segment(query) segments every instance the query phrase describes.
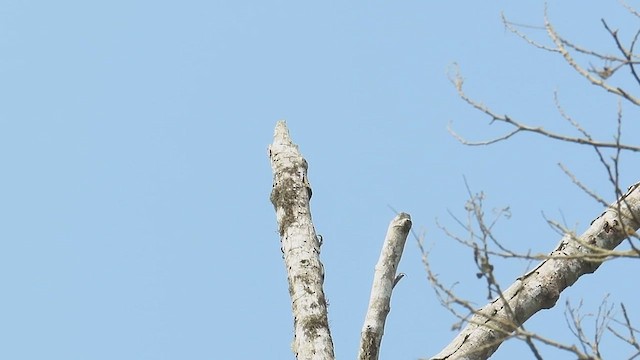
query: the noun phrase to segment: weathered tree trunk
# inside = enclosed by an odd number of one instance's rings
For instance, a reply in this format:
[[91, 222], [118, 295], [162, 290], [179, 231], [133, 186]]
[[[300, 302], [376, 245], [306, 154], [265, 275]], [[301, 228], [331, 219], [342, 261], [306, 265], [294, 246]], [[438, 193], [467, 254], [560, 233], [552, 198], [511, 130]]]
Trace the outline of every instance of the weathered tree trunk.
[[431, 359], [446, 359], [483, 360], [492, 355], [509, 334], [540, 310], [553, 307], [564, 289], [574, 284], [580, 276], [594, 272], [607, 256], [607, 252], [613, 249], [640, 227], [640, 182], [630, 187], [628, 192], [591, 223], [590, 227], [578, 238], [568, 235], [563, 238], [557, 248], [549, 254], [549, 258], [543, 261], [534, 269], [518, 279], [498, 298], [477, 311], [465, 329], [445, 348]]
[[279, 121], [276, 126], [273, 143], [269, 147], [269, 155], [274, 175], [273, 186], [270, 198], [275, 208], [281, 240], [281, 246], [287, 271], [294, 323], [294, 339], [292, 347], [297, 359], [334, 360], [333, 345], [328, 323], [327, 306], [323, 290], [324, 270], [319, 258], [321, 241], [317, 236], [312, 221], [309, 203], [312, 192], [307, 176], [308, 164], [291, 140], [285, 121]]

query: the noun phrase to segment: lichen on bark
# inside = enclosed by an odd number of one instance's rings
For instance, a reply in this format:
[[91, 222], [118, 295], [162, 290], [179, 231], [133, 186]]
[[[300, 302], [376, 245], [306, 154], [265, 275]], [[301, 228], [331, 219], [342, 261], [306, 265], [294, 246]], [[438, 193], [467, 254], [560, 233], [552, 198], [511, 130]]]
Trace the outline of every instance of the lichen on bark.
[[323, 289], [324, 271], [319, 257], [320, 251], [320, 241], [312, 222], [309, 202], [312, 192], [307, 176], [308, 164], [299, 151], [297, 146], [292, 142], [284, 121], [280, 121], [276, 126], [273, 143], [269, 147], [269, 155], [274, 176], [273, 185], [270, 197], [276, 211], [281, 244], [287, 275], [294, 319], [294, 333], [293, 350], [298, 359], [334, 359], [333, 345], [328, 323], [327, 307]]

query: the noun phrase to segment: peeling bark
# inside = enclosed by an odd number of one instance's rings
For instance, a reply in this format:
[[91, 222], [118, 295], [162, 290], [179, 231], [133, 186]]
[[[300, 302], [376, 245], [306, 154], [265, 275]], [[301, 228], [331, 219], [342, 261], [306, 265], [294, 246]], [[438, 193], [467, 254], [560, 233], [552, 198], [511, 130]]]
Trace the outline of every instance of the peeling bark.
[[640, 183], [636, 183], [617, 201], [608, 207], [606, 211], [592, 222], [590, 227], [578, 238], [568, 235], [564, 236], [555, 250], [550, 253], [548, 258], [531, 271], [519, 278], [498, 298], [476, 312], [465, 329], [448, 345], [431, 360], [452, 359], [479, 360], [486, 359], [494, 353], [499, 346], [513, 331], [541, 309], [547, 309], [554, 306], [562, 291], [576, 282], [582, 275], [594, 272], [606, 257], [606, 250], [612, 250], [630, 235], [640, 228]]
[[324, 270], [319, 258], [321, 244], [313, 226], [309, 203], [312, 194], [307, 175], [308, 164], [292, 141], [284, 121], [279, 121], [276, 125], [273, 142], [269, 147], [269, 155], [274, 176], [272, 192], [270, 197], [275, 209], [281, 240], [281, 247], [287, 272], [294, 319], [294, 338], [292, 347], [297, 359], [334, 360], [333, 345], [328, 323], [326, 299], [323, 292]]

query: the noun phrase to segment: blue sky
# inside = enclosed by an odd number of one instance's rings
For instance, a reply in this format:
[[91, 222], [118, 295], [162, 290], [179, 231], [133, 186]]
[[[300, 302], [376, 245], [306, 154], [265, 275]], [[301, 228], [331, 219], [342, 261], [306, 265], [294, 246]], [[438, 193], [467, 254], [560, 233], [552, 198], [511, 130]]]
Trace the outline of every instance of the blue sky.
[[[488, 209], [510, 205], [513, 213], [496, 231], [512, 247], [547, 253], [559, 239], [541, 215], [562, 220], [580, 232], [603, 210], [565, 178], [556, 163], [562, 162], [609, 201], [613, 194], [592, 150], [524, 135], [491, 147], [472, 148], [461, 145], [447, 133], [447, 124], [471, 139], [485, 139], [504, 130], [462, 103], [447, 77], [454, 62], [459, 64], [470, 94], [501, 112], [560, 131], [570, 131], [553, 107], [554, 90], [567, 110], [604, 141], [613, 138], [617, 101], [575, 75], [559, 57], [534, 49], [503, 29], [500, 12], [516, 22], [540, 26], [543, 18], [543, 2], [472, 1], [332, 2], [317, 4], [276, 1], [121, 1], [63, 1], [0, 2], [0, 162], [4, 171], [0, 181], [0, 310], [0, 359], [289, 359], [291, 355], [292, 319], [274, 212], [269, 200], [272, 176], [266, 151], [277, 120], [286, 118], [292, 136], [309, 162], [313, 191], [312, 210], [316, 228], [324, 238], [323, 253], [330, 322], [338, 358], [355, 358], [375, 263], [394, 208], [412, 214], [415, 231], [426, 233], [435, 272], [480, 306], [487, 300], [483, 281], [476, 279], [471, 253], [444, 236], [435, 221], [460, 232], [448, 212], [464, 217], [465, 177], [474, 191], [485, 191]], [[455, 334], [449, 329], [456, 319], [440, 306], [427, 280], [414, 239], [408, 240], [400, 270], [408, 275], [395, 290], [380, 358], [414, 359], [436, 354]], [[563, 317], [564, 301], [584, 299], [586, 309], [593, 312], [607, 292], [612, 303], [626, 302], [638, 324], [640, 315], [626, 272], [634, 263], [622, 261], [605, 264], [596, 274], [587, 276], [562, 295], [557, 308], [540, 313], [526, 327], [570, 342]], [[617, 2], [549, 2], [549, 17], [566, 37], [607, 52], [614, 50], [599, 20], [604, 17], [628, 40], [638, 24]], [[497, 275], [507, 285], [527, 267], [523, 262], [498, 262]], [[622, 184], [637, 182], [638, 155], [623, 155]], [[522, 344], [505, 343], [493, 358], [508, 359], [528, 351]], [[637, 112], [624, 103], [628, 143], [638, 131]], [[631, 353], [613, 339], [603, 354], [616, 359]], [[533, 37], [543, 38], [543, 31], [532, 29]], [[547, 350], [548, 357], [566, 355]]]

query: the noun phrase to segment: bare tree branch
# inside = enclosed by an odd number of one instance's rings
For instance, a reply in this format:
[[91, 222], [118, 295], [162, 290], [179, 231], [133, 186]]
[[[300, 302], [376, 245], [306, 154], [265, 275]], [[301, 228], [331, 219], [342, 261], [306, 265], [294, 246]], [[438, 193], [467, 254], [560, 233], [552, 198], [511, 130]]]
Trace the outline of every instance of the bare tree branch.
[[587, 137], [575, 137], [558, 134], [547, 130], [541, 127], [535, 127], [524, 124], [507, 115], [499, 115], [483, 104], [472, 99], [464, 92], [463, 85], [464, 81], [460, 74], [457, 72], [452, 80], [457, 90], [460, 97], [467, 103], [476, 109], [491, 117], [491, 122], [500, 122], [508, 124], [515, 129], [503, 136], [485, 141], [479, 142], [472, 142], [465, 139], [449, 128], [449, 131], [463, 144], [472, 146], [487, 145], [505, 140], [520, 132], [529, 132], [538, 134], [556, 140], [601, 148], [608, 148], [640, 152], [640, 146], [627, 145], [616, 142], [605, 142], [597, 141]]
[[544, 260], [535, 268], [519, 278], [496, 299], [473, 313], [466, 327], [454, 340], [432, 359], [486, 359], [497, 349], [499, 345], [519, 328], [528, 319], [540, 310], [553, 307], [562, 291], [576, 282], [582, 275], [594, 272], [604, 260], [601, 256], [589, 257], [595, 254], [595, 249], [612, 250], [640, 227], [640, 181], [629, 188], [628, 192], [606, 209], [604, 213], [593, 221], [591, 225], [579, 238], [575, 239], [571, 236], [565, 236], [550, 254], [548, 259]]
[[640, 79], [635, 69], [633, 57], [633, 49], [640, 33], [640, 31], [636, 32], [631, 44], [630, 50], [626, 50], [622, 44], [618, 36], [618, 30], [614, 31], [610, 29], [608, 25], [604, 19], [601, 19], [602, 22], [605, 28], [609, 33], [612, 37], [618, 48], [624, 57], [626, 61], [621, 63], [620, 65], [628, 65], [630, 69], [632, 75], [638, 84], [640, 84]]
[[607, 207], [606, 201], [592, 190], [590, 189], [579, 180], [575, 176], [575, 175], [568, 170], [562, 163], [557, 164], [565, 174], [570, 178], [572, 182], [587, 194], [599, 203]]
[[390, 310], [390, 303], [392, 291], [396, 284], [405, 274], [396, 274], [397, 268], [402, 255], [405, 243], [412, 224], [409, 214], [400, 213], [390, 223], [381, 253], [375, 271], [368, 309], [361, 334], [360, 345], [358, 359], [363, 360], [378, 360], [381, 341], [387, 316]]
[[640, 12], [639, 12], [634, 8], [628, 5], [623, 1], [622, 2], [622, 6], [626, 8], [631, 14], [635, 15], [635, 16], [640, 18]]
[[323, 290], [324, 272], [319, 256], [320, 252], [320, 242], [312, 222], [309, 202], [312, 192], [307, 176], [308, 164], [292, 141], [284, 121], [279, 121], [276, 125], [273, 142], [269, 147], [269, 155], [274, 175], [273, 186], [270, 198], [275, 208], [288, 280], [294, 318], [294, 339], [292, 347], [297, 359], [322, 360], [334, 360], [334, 350], [328, 322], [327, 305]]
[[571, 55], [565, 46], [566, 42], [560, 37], [549, 20], [545, 10], [545, 18], [544, 16], [545, 25], [548, 35], [555, 45], [557, 49], [569, 65], [577, 72], [593, 84], [602, 88], [609, 92], [622, 97], [635, 105], [640, 105], [640, 99], [633, 96], [626, 91], [619, 87], [614, 87], [605, 82], [603, 78], [595, 78], [586, 70], [579, 65]]
[[621, 309], [623, 313], [624, 322], [613, 319], [614, 322], [624, 327], [628, 332], [630, 336], [626, 337], [616, 330], [611, 326], [608, 326], [608, 330], [618, 338], [622, 340], [633, 347], [637, 351], [628, 359], [633, 359], [640, 356], [640, 344], [636, 338], [636, 333], [640, 332], [639, 330], [633, 327], [629, 318], [626, 308], [624, 304], [620, 304]]

